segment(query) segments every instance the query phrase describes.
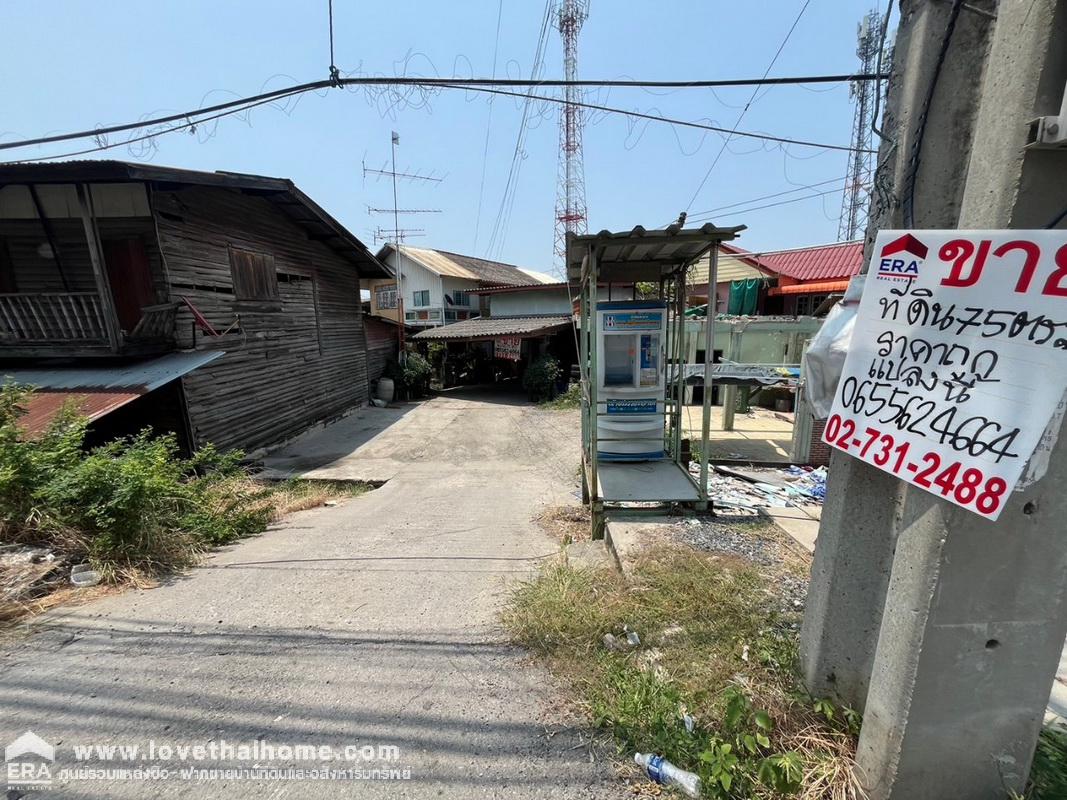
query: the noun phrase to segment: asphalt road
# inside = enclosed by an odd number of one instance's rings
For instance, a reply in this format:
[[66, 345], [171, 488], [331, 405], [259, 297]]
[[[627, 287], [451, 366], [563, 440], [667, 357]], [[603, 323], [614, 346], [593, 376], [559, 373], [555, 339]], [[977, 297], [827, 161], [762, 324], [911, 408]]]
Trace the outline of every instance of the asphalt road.
[[[383, 487], [336, 507], [301, 512], [259, 536], [215, 553], [203, 566], [150, 591], [131, 591], [39, 618], [29, 633], [2, 644], [0, 660], [0, 731], [4, 745], [28, 729], [57, 747], [52, 786], [27, 796], [76, 798], [569, 797], [619, 797], [609, 766], [591, 754], [579, 732], [561, 723], [557, 697], [545, 674], [506, 642], [496, 620], [510, 582], [530, 574], [557, 546], [530, 522], [540, 507], [564, 500], [572, 487], [578, 455], [577, 416], [504, 403], [497, 396], [471, 393], [441, 398], [398, 412], [368, 410], [281, 454], [276, 463], [290, 470], [302, 461], [325, 470], [347, 462], [352, 472], [376, 458], [389, 480]], [[205, 772], [212, 769], [336, 770], [354, 766], [361, 770], [407, 770], [410, 779], [284, 778], [285, 772], [257, 778]], [[74, 745], [138, 745], [133, 760], [75, 760]], [[60, 778], [64, 768], [143, 770], [140, 777]], [[329, 748], [341, 761], [310, 760], [281, 749], [298, 745]], [[400, 757], [367, 758], [366, 745], [398, 747]], [[170, 778], [146, 781], [143, 771], [153, 766], [171, 771]], [[181, 778], [181, 769], [205, 769], [203, 780]], [[218, 748], [197, 761], [194, 745]]]

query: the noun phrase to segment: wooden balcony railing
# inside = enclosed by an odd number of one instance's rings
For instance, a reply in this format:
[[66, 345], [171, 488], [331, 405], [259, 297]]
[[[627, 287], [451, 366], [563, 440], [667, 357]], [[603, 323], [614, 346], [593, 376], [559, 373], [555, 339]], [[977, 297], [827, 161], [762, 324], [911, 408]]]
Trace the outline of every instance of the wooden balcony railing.
[[40, 343], [55, 342], [85, 344], [108, 344], [108, 332], [99, 296], [94, 292], [74, 292], [60, 293], [50, 292], [33, 294], [0, 294], [0, 342], [15, 343]]

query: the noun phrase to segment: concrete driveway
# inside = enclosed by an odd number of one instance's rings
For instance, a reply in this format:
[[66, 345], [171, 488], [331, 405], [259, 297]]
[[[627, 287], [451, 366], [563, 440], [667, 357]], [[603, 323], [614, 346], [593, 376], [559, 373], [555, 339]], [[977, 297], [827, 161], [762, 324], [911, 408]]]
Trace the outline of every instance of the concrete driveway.
[[[0, 732], [5, 744], [28, 729], [56, 746], [52, 786], [32, 796], [92, 798], [191, 797], [617, 797], [608, 766], [591, 755], [579, 732], [562, 724], [548, 678], [505, 642], [496, 620], [508, 587], [558, 548], [530, 522], [540, 507], [562, 501], [572, 489], [578, 457], [577, 414], [543, 411], [486, 393], [466, 392], [395, 410], [368, 410], [275, 457], [273, 467], [286, 471], [303, 462], [334, 474], [389, 479], [383, 487], [340, 506], [299, 513], [264, 534], [213, 555], [204, 566], [152, 591], [131, 591], [41, 618], [30, 633], [4, 644], [0, 670]], [[137, 778], [61, 779], [62, 768], [133, 769], [170, 769], [168, 779]], [[136, 759], [75, 761], [74, 745], [138, 745]], [[312, 761], [279, 748], [301, 745], [340, 755], [341, 762]], [[399, 759], [367, 759], [366, 745], [399, 747]], [[376, 778], [323, 777], [327, 770], [354, 766]], [[275, 773], [206, 773], [207, 769], [273, 767]], [[196, 760], [192, 748], [213, 741], [219, 757]], [[382, 780], [381, 769], [409, 770], [410, 780]], [[180, 769], [201, 768], [203, 780], [182, 779]], [[288, 768], [320, 772], [289, 778]], [[153, 739], [155, 761], [144, 756]], [[368, 475], [363, 460], [380, 470]]]

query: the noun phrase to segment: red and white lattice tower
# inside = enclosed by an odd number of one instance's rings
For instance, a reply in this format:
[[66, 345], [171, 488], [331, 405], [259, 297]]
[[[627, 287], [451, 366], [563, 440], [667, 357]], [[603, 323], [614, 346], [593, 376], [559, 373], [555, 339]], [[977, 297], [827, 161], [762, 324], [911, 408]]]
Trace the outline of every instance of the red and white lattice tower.
[[[850, 93], [855, 102], [852, 138], [852, 150], [849, 157], [848, 174], [845, 181], [838, 235], [840, 241], [853, 240], [863, 236], [866, 228], [869, 197], [873, 176], [872, 126], [876, 97], [880, 84], [858, 81], [851, 84]], [[867, 13], [858, 25], [856, 53], [860, 61], [859, 73], [868, 74], [875, 71], [881, 44], [880, 30], [883, 23], [880, 13], [876, 10]]]
[[[577, 86], [566, 86], [560, 117], [560, 146], [557, 184], [555, 238], [555, 266], [564, 276], [566, 268], [566, 235], [570, 232], [583, 235], [587, 230], [587, 217], [582, 140], [583, 116], [581, 107], [575, 104], [581, 101], [581, 92]], [[564, 56], [564, 76], [567, 81], [577, 80], [577, 41], [579, 32], [588, 14], [589, 0], [560, 0], [557, 12], [557, 25], [562, 37]]]

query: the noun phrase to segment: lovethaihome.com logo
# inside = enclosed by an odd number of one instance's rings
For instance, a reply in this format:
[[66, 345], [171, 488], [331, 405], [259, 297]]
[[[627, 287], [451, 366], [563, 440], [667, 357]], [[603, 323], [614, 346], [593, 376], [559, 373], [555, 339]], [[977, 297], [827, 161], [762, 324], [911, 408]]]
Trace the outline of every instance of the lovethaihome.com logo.
[[55, 758], [54, 746], [29, 730], [4, 747], [4, 753], [6, 777], [9, 789], [41, 787], [50, 786], [52, 781], [52, 770]]
[[88, 780], [158, 781], [177, 780], [205, 782], [219, 780], [300, 781], [306, 780], [375, 781], [410, 780], [411, 768], [401, 763], [400, 748], [391, 744], [348, 744], [337, 747], [323, 744], [269, 742], [263, 738], [248, 742], [221, 739], [198, 743], [165, 742], [152, 739], [136, 743], [73, 743], [63, 754], [73, 759], [73, 766], [57, 767], [55, 746], [28, 730], [5, 748], [8, 789], [28, 789]]

